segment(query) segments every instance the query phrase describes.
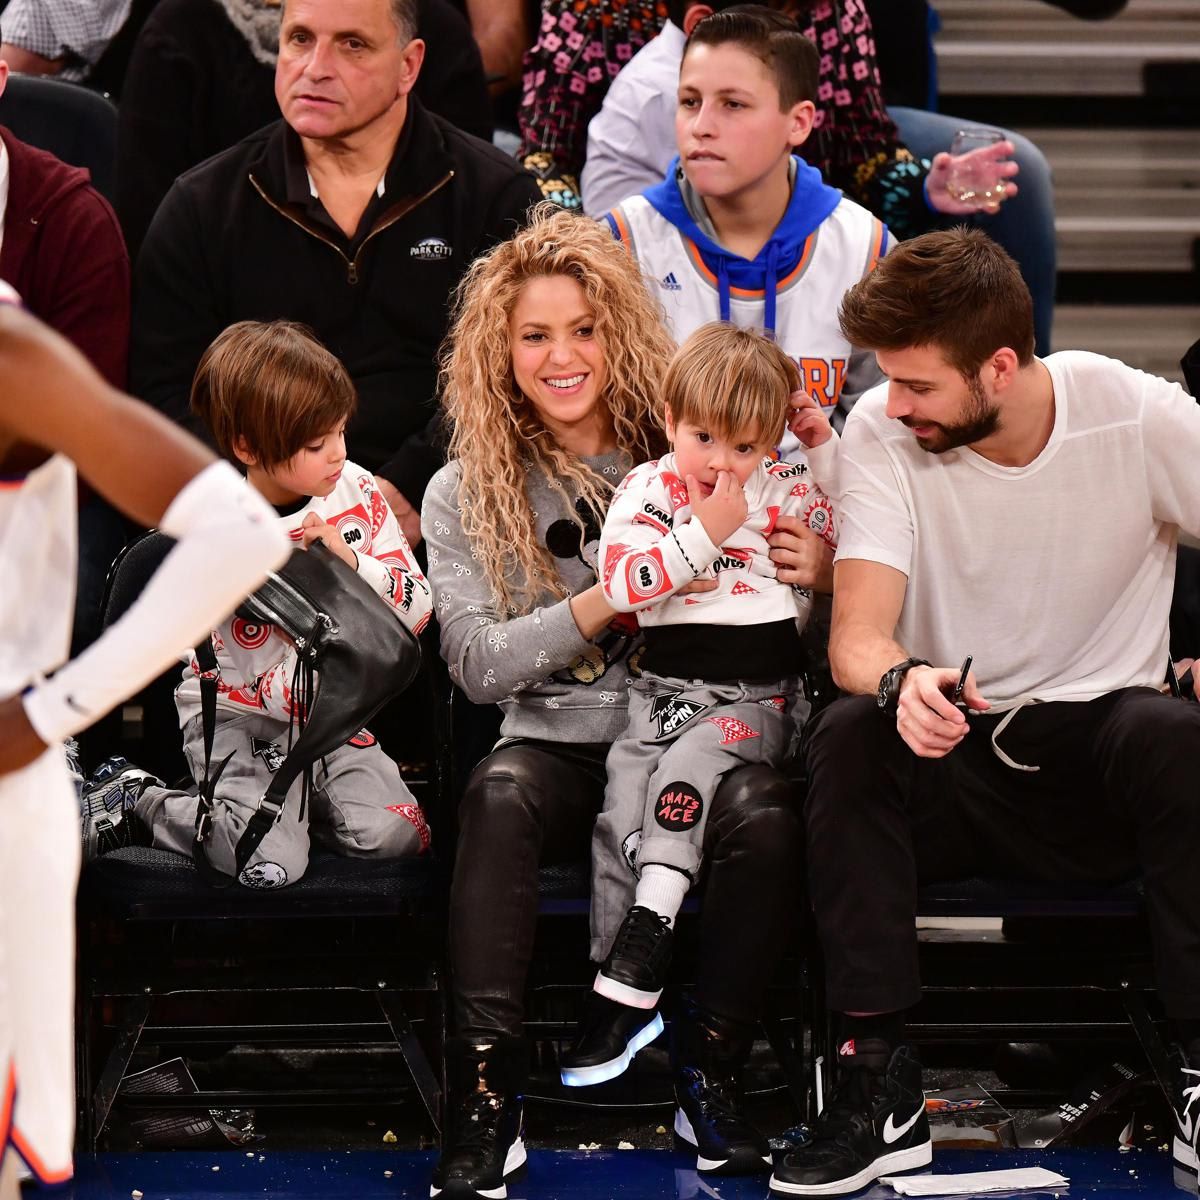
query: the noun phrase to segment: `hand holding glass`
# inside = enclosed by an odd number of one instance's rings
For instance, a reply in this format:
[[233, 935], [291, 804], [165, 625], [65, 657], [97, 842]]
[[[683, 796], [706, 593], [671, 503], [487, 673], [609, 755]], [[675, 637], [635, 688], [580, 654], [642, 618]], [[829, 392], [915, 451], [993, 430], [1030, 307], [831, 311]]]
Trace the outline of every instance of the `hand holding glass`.
[[1015, 165], [996, 149], [1005, 141], [1004, 134], [998, 130], [981, 128], [961, 130], [955, 136], [950, 151], [951, 161], [946, 182], [946, 190], [952, 199], [969, 208], [994, 210], [1009, 194], [1009, 177], [1013, 172], [1006, 169]]

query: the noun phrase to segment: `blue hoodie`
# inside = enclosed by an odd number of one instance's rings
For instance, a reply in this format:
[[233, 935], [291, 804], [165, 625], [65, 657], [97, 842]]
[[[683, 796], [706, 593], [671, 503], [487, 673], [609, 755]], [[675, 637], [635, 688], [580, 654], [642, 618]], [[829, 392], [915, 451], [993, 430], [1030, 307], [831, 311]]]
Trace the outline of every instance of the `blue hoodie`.
[[808, 238], [833, 212], [842, 198], [842, 192], [824, 183], [820, 172], [793, 155], [796, 168], [791, 197], [784, 215], [768, 240], [753, 260], [747, 260], [715, 242], [698, 226], [688, 209], [680, 185], [680, 161], [677, 155], [668, 167], [664, 181], [643, 191], [645, 198], [663, 217], [694, 242], [705, 264], [717, 277], [721, 320], [730, 320], [730, 287], [764, 292], [764, 328], [773, 332], [775, 328], [777, 281], [787, 276], [800, 260]]

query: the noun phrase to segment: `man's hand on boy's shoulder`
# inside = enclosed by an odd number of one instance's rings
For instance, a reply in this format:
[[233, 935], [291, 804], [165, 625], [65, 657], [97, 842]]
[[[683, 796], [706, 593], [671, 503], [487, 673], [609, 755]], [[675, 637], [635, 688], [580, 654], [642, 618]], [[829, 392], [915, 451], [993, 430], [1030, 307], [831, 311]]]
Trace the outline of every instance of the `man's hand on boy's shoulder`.
[[806, 449], [814, 449], [828, 441], [833, 435], [833, 430], [828, 417], [824, 410], [806, 392], [796, 391], [789, 398], [789, 409], [788, 428]]
[[307, 549], [317, 540], [323, 541], [328, 549], [354, 570], [358, 569], [357, 555], [346, 543], [336, 528], [330, 525], [315, 513], [310, 512], [304, 519], [301, 525], [303, 549]]

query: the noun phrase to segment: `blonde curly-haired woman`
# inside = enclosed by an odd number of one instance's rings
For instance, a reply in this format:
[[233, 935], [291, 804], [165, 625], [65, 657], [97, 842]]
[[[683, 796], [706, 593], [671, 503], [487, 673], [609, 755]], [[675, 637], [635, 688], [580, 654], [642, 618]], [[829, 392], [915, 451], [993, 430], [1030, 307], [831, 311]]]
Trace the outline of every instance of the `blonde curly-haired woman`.
[[[628, 470], [666, 450], [657, 390], [672, 344], [633, 260], [600, 225], [546, 205], [528, 228], [475, 263], [459, 288], [453, 328], [444, 355], [444, 403], [453, 427], [449, 464], [430, 482], [421, 513], [443, 653], [455, 683], [476, 703], [498, 702], [504, 713], [499, 745], [474, 770], [461, 801], [450, 933], [455, 1035], [447, 1044], [448, 1088], [442, 1156], [434, 1175], [432, 1195], [504, 1197], [506, 1178], [524, 1163], [521, 1098], [526, 1070], [522, 1001], [536, 923], [538, 866], [585, 858], [604, 791], [606, 753], [625, 725], [628, 684], [638, 668], [637, 626], [608, 607], [597, 579], [596, 549], [607, 504]], [[702, 905], [698, 985], [672, 1027], [676, 1094], [703, 1159], [758, 1157], [769, 1151], [742, 1114], [737, 1078], [750, 1048], [759, 1006], [785, 936], [799, 860], [799, 812], [786, 780], [768, 768], [750, 767], [731, 774], [714, 799], [705, 849], [708, 873]]]

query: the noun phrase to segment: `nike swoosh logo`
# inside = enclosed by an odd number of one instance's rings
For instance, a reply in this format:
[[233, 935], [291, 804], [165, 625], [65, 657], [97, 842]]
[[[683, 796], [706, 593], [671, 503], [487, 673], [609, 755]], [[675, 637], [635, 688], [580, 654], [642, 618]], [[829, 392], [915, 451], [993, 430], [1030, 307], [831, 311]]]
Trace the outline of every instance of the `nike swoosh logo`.
[[1184, 1140], [1190, 1143], [1192, 1139], [1193, 1129], [1193, 1120], [1191, 1116], [1187, 1116], [1180, 1118], [1177, 1113], [1177, 1122]]
[[916, 1110], [908, 1120], [897, 1128], [894, 1123], [894, 1113], [889, 1113], [883, 1132], [883, 1138], [886, 1143], [890, 1144], [896, 1141], [915, 1125], [924, 1109], [923, 1105]]

